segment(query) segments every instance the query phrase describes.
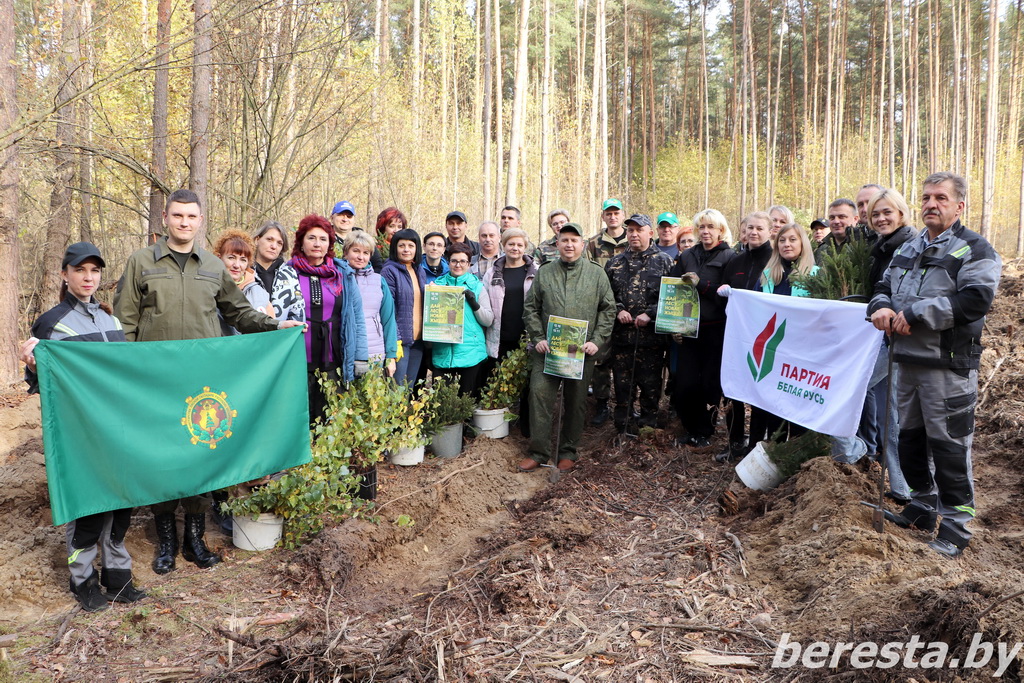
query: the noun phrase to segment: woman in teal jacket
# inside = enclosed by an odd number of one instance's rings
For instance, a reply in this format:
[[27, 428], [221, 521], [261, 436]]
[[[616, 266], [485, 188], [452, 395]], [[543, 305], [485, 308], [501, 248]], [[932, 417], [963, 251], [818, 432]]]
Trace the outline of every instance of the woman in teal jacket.
[[447, 255], [450, 272], [438, 278], [433, 284], [437, 285], [462, 287], [464, 291], [463, 342], [456, 344], [434, 342], [432, 351], [434, 368], [442, 374], [455, 375], [458, 379], [461, 393], [476, 394], [478, 390], [480, 369], [488, 354], [484, 329], [493, 323], [493, 315], [488, 296], [483, 296], [483, 283], [469, 271], [472, 251], [468, 244], [454, 242], [448, 248]]

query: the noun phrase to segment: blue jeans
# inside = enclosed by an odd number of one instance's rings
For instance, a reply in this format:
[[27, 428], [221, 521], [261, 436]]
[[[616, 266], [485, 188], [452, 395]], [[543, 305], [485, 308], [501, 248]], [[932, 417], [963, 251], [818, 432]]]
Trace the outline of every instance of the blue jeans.
[[[832, 447], [832, 456], [835, 461], [850, 464], [855, 463], [868, 452], [874, 452], [880, 444], [879, 438], [885, 426], [885, 407], [889, 386], [895, 386], [898, 376], [899, 365], [893, 364], [893, 377], [888, 379], [888, 348], [884, 343], [879, 351], [869, 384], [869, 394], [873, 395], [873, 401], [869, 408], [875, 413], [875, 444], [871, 444], [865, 439], [863, 427], [869, 407], [867, 399], [861, 421], [862, 429], [856, 437], [834, 437]], [[890, 492], [903, 498], [910, 498], [910, 489], [903, 475], [898, 454], [899, 419], [896, 401], [892, 400], [890, 405], [889, 418], [889, 428], [884, 444], [885, 466], [889, 474]]]
[[421, 340], [417, 340], [407, 346], [403, 344], [403, 357], [396, 362], [395, 381], [400, 384], [406, 383], [411, 385], [415, 383], [417, 378], [424, 353], [424, 342]]

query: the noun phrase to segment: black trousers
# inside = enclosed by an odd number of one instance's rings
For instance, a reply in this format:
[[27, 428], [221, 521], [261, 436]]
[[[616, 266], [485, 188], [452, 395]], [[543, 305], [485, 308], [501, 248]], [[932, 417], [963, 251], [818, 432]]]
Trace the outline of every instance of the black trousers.
[[720, 378], [725, 322], [701, 324], [697, 338], [684, 338], [680, 348], [673, 402], [684, 428], [690, 435], [707, 438], [713, 436], [722, 395]]

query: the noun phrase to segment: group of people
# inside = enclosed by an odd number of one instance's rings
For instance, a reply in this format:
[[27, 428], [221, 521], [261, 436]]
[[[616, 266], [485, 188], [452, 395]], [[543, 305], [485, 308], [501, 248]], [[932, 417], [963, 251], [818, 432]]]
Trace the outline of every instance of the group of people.
[[[378, 362], [396, 382], [413, 384], [429, 373], [454, 376], [464, 394], [477, 394], [495, 363], [524, 342], [532, 360], [520, 425], [530, 449], [517, 467], [527, 473], [547, 464], [565, 472], [576, 465], [578, 443], [587, 422], [586, 399], [591, 390], [596, 404], [590, 423], [599, 426], [611, 418], [618, 432], [656, 424], [663, 391], [682, 425], [680, 443], [707, 450], [724, 414], [729, 446], [715, 458], [722, 462], [743, 456], [748, 445], [781, 432], [798, 433], [801, 428], [755, 406], [748, 407], [722, 397], [720, 374], [728, 297], [735, 288], [788, 296], [808, 296], [804, 283], [818, 271], [814, 260], [855, 240], [871, 241], [872, 323], [887, 332], [886, 345], [896, 342], [897, 377], [885, 378], [886, 347], [881, 348], [856, 439], [837, 443], [835, 456], [848, 462], [883, 451], [889, 459], [891, 497], [905, 507], [886, 516], [901, 526], [939, 530], [931, 546], [952, 558], [960, 554], [971, 537], [966, 525], [974, 514], [970, 450], [982, 324], [998, 283], [1000, 260], [990, 244], [958, 222], [967, 196], [964, 180], [941, 172], [925, 180], [921, 213], [926, 230], [913, 229], [908, 204], [897, 191], [871, 184], [862, 187], [855, 201], [839, 198], [829, 206], [828, 235], [809, 234], [783, 205], [744, 216], [735, 245], [726, 216], [714, 209], [701, 209], [685, 227], [673, 213], [626, 215], [622, 201], [612, 198], [602, 203], [602, 229], [592, 237], [561, 208], [547, 215], [552, 236], [534, 247], [520, 225], [520, 210], [507, 205], [497, 221], [482, 222], [473, 241], [463, 211], [449, 212], [443, 230], [420, 235], [396, 207], [381, 211], [372, 233], [356, 227], [354, 205], [341, 200], [327, 216], [307, 215], [293, 232], [270, 220], [251, 236], [237, 229], [220, 233], [211, 254], [194, 243], [203, 218], [200, 198], [187, 189], [171, 193], [164, 212], [166, 236], [129, 256], [111, 309], [94, 298], [106, 262], [92, 243], [71, 245], [63, 259], [61, 302], [37, 320], [21, 350], [31, 391], [36, 389], [32, 349], [39, 338], [96, 341], [192, 339], [304, 326], [311, 422], [325, 413], [327, 403], [317, 375], [323, 372], [345, 384]], [[122, 545], [130, 512], [122, 510], [78, 519], [66, 529], [72, 592], [86, 610], [104, 609], [110, 600], [134, 601], [145, 595], [131, 583], [131, 559]], [[221, 561], [204, 543], [208, 495], [152, 505], [158, 541], [153, 567], [158, 574], [173, 571], [179, 547], [175, 512], [184, 508], [183, 558], [203, 568]], [[544, 372], [548, 322], [552, 315], [588, 322], [582, 380], [565, 379]], [[701, 304], [696, 337], [681, 337], [655, 333], [661, 277], [677, 277], [694, 288]], [[428, 344], [423, 338], [425, 286], [432, 283], [463, 289], [463, 342]], [[885, 435], [885, 391], [893, 385], [898, 412]], [[556, 453], [552, 453], [552, 430], [558, 414], [562, 415]], [[97, 575], [92, 564], [102, 554], [102, 571]]]

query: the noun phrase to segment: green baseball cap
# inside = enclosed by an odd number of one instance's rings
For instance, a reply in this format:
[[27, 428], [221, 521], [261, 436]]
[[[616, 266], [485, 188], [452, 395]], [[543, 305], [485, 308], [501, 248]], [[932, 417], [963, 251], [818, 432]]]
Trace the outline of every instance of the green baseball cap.
[[602, 212], [611, 209], [618, 209], [622, 210], [623, 206], [622, 202], [618, 199], [614, 198], [609, 198], [604, 201], [602, 208]]
[[665, 222], [671, 225], [679, 225], [679, 221], [677, 217], [674, 213], [670, 212], [663, 212], [658, 216], [657, 221], [658, 224]]

